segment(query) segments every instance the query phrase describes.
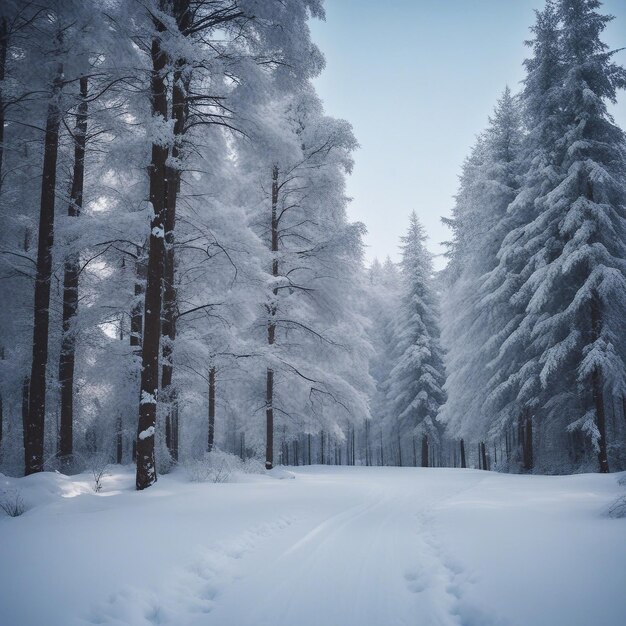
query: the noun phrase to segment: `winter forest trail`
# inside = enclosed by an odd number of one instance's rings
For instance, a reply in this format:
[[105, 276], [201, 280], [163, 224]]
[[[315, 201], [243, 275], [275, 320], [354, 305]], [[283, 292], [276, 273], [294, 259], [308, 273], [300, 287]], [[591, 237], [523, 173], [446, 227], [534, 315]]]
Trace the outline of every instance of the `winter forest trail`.
[[[251, 569], [240, 584], [226, 591], [207, 624], [237, 623], [264, 626], [296, 624], [303, 626], [314, 626], [320, 623], [320, 616], [324, 616], [324, 623], [340, 625], [382, 624], [458, 624], [457, 599], [453, 591], [456, 575], [448, 568], [444, 555], [430, 540], [425, 520], [428, 513], [437, 503], [459, 491], [457, 481], [421, 481], [407, 473], [405, 480], [371, 480], [365, 472], [342, 471], [325, 488], [323, 477], [314, 470], [297, 471], [297, 479], [328, 492], [319, 494], [319, 502], [327, 501], [333, 505], [324, 511], [320, 508], [292, 525], [268, 550], [261, 550], [254, 557]], [[349, 488], [352, 492], [349, 499], [339, 496]], [[470, 484], [480, 481], [478, 475]]]
[[[602, 509], [621, 491], [615, 476], [584, 475], [563, 477], [513, 476], [475, 470], [312, 466], [291, 469], [294, 481], [251, 476], [240, 482], [224, 484], [189, 484], [182, 472], [162, 477], [154, 487], [140, 495], [132, 490], [132, 473], [127, 469], [108, 477], [102, 494], [95, 496], [79, 478], [49, 474], [20, 479], [27, 498], [37, 492], [40, 504], [16, 520], [0, 519], [0, 551], [10, 568], [0, 564], [0, 624], [63, 626], [104, 624], [130, 626], [500, 626], [551, 625], [585, 626], [594, 623], [594, 606], [606, 606], [603, 624], [618, 626], [625, 609], [626, 521], [603, 518]], [[36, 554], [44, 559], [46, 571], [36, 567]], [[588, 567], [593, 561], [603, 562], [603, 569]], [[33, 548], [24, 554], [25, 541]]]

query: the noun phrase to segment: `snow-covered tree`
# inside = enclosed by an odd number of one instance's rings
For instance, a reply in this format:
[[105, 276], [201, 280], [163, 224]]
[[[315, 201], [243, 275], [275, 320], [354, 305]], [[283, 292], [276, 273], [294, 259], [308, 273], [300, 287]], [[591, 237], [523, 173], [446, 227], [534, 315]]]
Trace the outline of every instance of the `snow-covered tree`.
[[444, 385], [445, 377], [438, 319], [438, 304], [433, 279], [432, 257], [425, 246], [426, 235], [414, 211], [410, 217], [408, 233], [402, 237], [402, 258], [401, 262], [402, 282], [399, 307], [393, 324], [394, 344], [393, 354], [395, 363], [384, 384], [387, 402], [386, 417], [388, 431], [397, 441], [397, 462], [401, 465], [407, 461], [402, 449], [413, 449], [412, 463], [416, 463], [415, 440], [419, 440], [422, 447], [421, 465], [428, 466], [428, 445], [439, 442], [440, 430], [437, 420], [438, 412], [445, 399]]
[[522, 135], [519, 105], [507, 87], [495, 109], [488, 128], [481, 134], [464, 166], [452, 219], [447, 222], [452, 227], [454, 237], [449, 249], [449, 265], [444, 274], [443, 320], [443, 341], [446, 352], [446, 367], [448, 374], [446, 389], [448, 398], [441, 415], [451, 437], [480, 441], [484, 439], [489, 429], [489, 415], [483, 408], [486, 398], [486, 385], [491, 375], [489, 365], [497, 348], [497, 338], [510, 320], [510, 308], [505, 301], [502, 306], [493, 306], [490, 273], [498, 263], [497, 255], [509, 225], [508, 207], [516, 193]]
[[600, 3], [594, 0], [561, 0], [540, 13], [535, 31], [534, 57], [527, 65], [529, 73], [524, 95], [529, 120], [536, 122], [528, 138], [527, 159], [529, 164], [522, 191], [510, 210], [519, 208], [521, 220], [507, 237], [500, 254], [502, 271], [511, 275], [503, 284], [519, 314], [503, 344], [496, 365], [504, 379], [494, 391], [504, 403], [503, 414], [508, 419], [522, 409], [538, 431], [540, 467], [554, 471], [588, 465], [591, 446], [597, 451], [599, 471], [608, 472], [607, 411], [624, 396], [624, 345], [621, 330], [624, 306], [625, 235], [624, 176], [626, 169], [624, 136], [607, 111], [607, 103], [615, 101], [617, 89], [626, 86], [626, 72], [612, 61], [612, 54], [599, 38], [610, 18], [597, 12]]

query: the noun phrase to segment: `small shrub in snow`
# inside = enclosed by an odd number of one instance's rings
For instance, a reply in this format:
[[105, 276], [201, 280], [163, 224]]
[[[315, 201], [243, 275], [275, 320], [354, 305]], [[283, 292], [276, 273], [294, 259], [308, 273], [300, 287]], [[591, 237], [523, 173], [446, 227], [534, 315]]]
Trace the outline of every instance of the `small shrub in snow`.
[[20, 516], [25, 512], [26, 508], [20, 491], [16, 489], [0, 491], [0, 507], [9, 517], [16, 517]]
[[609, 507], [607, 512], [610, 518], [626, 518], [626, 494], [617, 498]]
[[217, 450], [204, 454], [202, 459], [191, 460], [184, 464], [190, 481], [195, 482], [210, 482], [219, 483], [228, 482], [234, 473], [238, 472], [243, 473], [262, 473], [262, 468], [261, 463], [254, 459], [249, 459], [242, 461], [238, 456]]
[[264, 464], [256, 458], [249, 458], [242, 462], [242, 471], [247, 474], [263, 474], [265, 471]]
[[94, 482], [93, 486], [93, 490], [97, 493], [101, 492], [103, 479], [106, 476], [109, 464], [108, 455], [101, 454], [93, 457], [89, 462], [90, 470], [92, 474]]

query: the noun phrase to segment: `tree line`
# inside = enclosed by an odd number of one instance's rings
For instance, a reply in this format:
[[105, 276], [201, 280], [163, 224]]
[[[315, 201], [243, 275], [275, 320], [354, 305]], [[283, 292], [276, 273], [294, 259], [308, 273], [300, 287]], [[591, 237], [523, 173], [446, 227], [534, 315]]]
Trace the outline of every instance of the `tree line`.
[[536, 18], [521, 93], [506, 89], [464, 165], [452, 215], [447, 267], [437, 274], [417, 214], [411, 214], [400, 263], [363, 262], [364, 225], [348, 220], [345, 184], [358, 145], [349, 123], [327, 116], [311, 80], [323, 70], [324, 58], [311, 39], [308, 20], [325, 17], [322, 0], [152, 0], [145, 2], [54, 0], [8, 0], [0, 10], [0, 277], [4, 302], [0, 314], [0, 464], [6, 472], [75, 471], [97, 455], [118, 463], [136, 462], [136, 489], [146, 489], [174, 464], [220, 449], [264, 460], [265, 465], [316, 463], [479, 467], [507, 471], [567, 472], [626, 468], [626, 390], [624, 316], [626, 143], [606, 108], [626, 82], [626, 75], [600, 38], [608, 20], [596, 0], [550, 0]]

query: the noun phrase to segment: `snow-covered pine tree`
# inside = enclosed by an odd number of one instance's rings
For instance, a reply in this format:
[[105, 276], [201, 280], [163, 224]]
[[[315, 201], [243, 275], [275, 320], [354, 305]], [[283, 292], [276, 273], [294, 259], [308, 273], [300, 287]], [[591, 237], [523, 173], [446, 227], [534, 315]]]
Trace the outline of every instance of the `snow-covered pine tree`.
[[[532, 92], [542, 86], [537, 80], [526, 84], [530, 112], [535, 114], [540, 97], [545, 101], [540, 113], [542, 135], [529, 137], [534, 140], [528, 192], [534, 198], [535, 214], [509, 237], [501, 258], [507, 260], [517, 253], [520, 285], [512, 300], [523, 312], [523, 319], [504, 345], [517, 344], [525, 349], [525, 360], [515, 381], [517, 405], [534, 395], [534, 416], [541, 429], [539, 440], [541, 470], [560, 471], [590, 466], [594, 449], [600, 472], [609, 472], [609, 450], [615, 450], [615, 460], [620, 447], [614, 433], [608, 432], [607, 408], [622, 400], [625, 387], [625, 349], [622, 331], [626, 289], [626, 216], [624, 178], [626, 171], [626, 147], [623, 134], [607, 111], [607, 103], [615, 101], [617, 89], [626, 87], [626, 71], [611, 60], [613, 55], [599, 37], [611, 18], [600, 14], [598, 0], [559, 0], [554, 9], [561, 27], [560, 42], [561, 76], [542, 93]], [[529, 66], [529, 79], [539, 66]]]
[[368, 271], [367, 282], [367, 301], [368, 317], [370, 321], [368, 335], [374, 351], [373, 357], [370, 361], [370, 373], [376, 385], [371, 402], [371, 423], [367, 428], [365, 435], [367, 454], [370, 464], [384, 465], [391, 457], [389, 450], [395, 455], [397, 444], [390, 447], [390, 443], [385, 436], [385, 416], [387, 412], [388, 404], [385, 396], [384, 385], [394, 364], [392, 352], [394, 345], [393, 322], [398, 309], [401, 290], [401, 275], [397, 264], [387, 257], [382, 265], [376, 258], [372, 263]]
[[[388, 405], [386, 409], [387, 430], [391, 437], [396, 437], [397, 463], [401, 465], [411, 458], [410, 464], [417, 464], [416, 439], [434, 444], [439, 442], [440, 429], [437, 420], [437, 414], [445, 399], [444, 385], [445, 376], [438, 321], [438, 304], [433, 279], [432, 256], [425, 246], [426, 235], [414, 211], [410, 217], [408, 233], [402, 237], [402, 258], [401, 262], [402, 280], [400, 303], [393, 326], [395, 343], [394, 350], [395, 363], [384, 385]], [[428, 465], [428, 455], [420, 463]]]
[[[509, 311], [510, 319], [497, 338], [497, 352], [489, 365], [491, 372], [485, 391], [487, 399], [483, 410], [491, 417], [489, 435], [492, 439], [504, 437], [508, 466], [530, 471], [535, 463], [533, 445], [539, 423], [539, 415], [535, 414], [539, 399], [539, 382], [537, 362], [533, 357], [540, 354], [539, 347], [531, 345], [531, 318], [525, 314], [525, 301], [515, 295], [533, 270], [527, 263], [528, 256], [536, 252], [541, 244], [534, 240], [525, 240], [528, 235], [527, 226], [538, 216], [539, 206], [536, 200], [558, 181], [558, 139], [562, 133], [561, 111], [557, 95], [561, 87], [563, 73], [559, 41], [559, 18], [554, 3], [549, 0], [544, 9], [536, 12], [536, 21], [531, 30], [534, 38], [525, 43], [532, 48], [533, 55], [524, 62], [527, 72], [521, 97], [526, 132], [522, 146], [520, 187], [516, 197], [508, 208], [505, 225], [507, 232], [498, 253], [498, 262], [485, 283], [486, 301], [494, 307]], [[545, 432], [540, 437], [556, 440], [557, 435]]]
[[464, 165], [452, 219], [447, 221], [453, 231], [453, 239], [449, 249], [450, 263], [444, 274], [443, 338], [448, 376], [446, 387], [448, 398], [441, 415], [450, 437], [476, 442], [484, 439], [489, 431], [490, 416], [483, 408], [486, 397], [486, 385], [491, 375], [488, 365], [497, 349], [497, 338], [510, 320], [510, 308], [506, 302], [496, 307], [491, 299], [490, 272], [498, 265], [497, 254], [508, 227], [507, 207], [515, 196], [522, 134], [519, 105], [507, 86], [496, 106], [488, 128], [479, 136], [470, 156]]

